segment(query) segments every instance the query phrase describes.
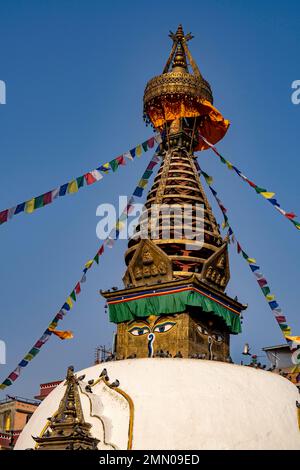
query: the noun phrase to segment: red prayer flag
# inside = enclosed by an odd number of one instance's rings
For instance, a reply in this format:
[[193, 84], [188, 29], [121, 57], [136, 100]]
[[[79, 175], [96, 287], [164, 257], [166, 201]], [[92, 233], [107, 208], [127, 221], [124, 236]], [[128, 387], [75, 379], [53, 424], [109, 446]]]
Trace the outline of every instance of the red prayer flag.
[[0, 224], [1, 224], [7, 221], [8, 217], [8, 209], [5, 210], [1, 212], [0, 213]]
[[147, 142], [149, 148], [153, 148], [155, 140], [153, 136], [152, 138], [148, 139]]
[[12, 372], [8, 377], [10, 380], [15, 381], [18, 377], [18, 375], [14, 372]]
[[238, 241], [237, 244], [237, 252], [240, 253], [241, 253], [242, 250], [240, 245]]
[[133, 209], [133, 205], [132, 204], [128, 204], [126, 207], [126, 213], [129, 214], [131, 213]]
[[286, 217], [289, 219], [294, 219], [296, 216], [296, 214], [292, 213], [286, 213], [285, 216]]
[[80, 282], [78, 282], [75, 287], [75, 292], [76, 294], [80, 294], [81, 290]]
[[40, 349], [43, 345], [44, 344], [43, 341], [39, 340], [35, 343], [34, 348], [36, 348]]
[[267, 280], [264, 278], [260, 279], [257, 280], [257, 281], [260, 286], [261, 287], [265, 287], [263, 286], [267, 285]]
[[46, 205], [52, 202], [52, 191], [50, 191], [46, 193], [43, 196], [43, 204]]
[[278, 323], [286, 323], [286, 317], [284, 316], [277, 316], [275, 317]]
[[256, 184], [251, 181], [247, 178], [246, 180], [249, 185], [254, 188], [258, 187], [257, 186]]
[[227, 209], [222, 205], [224, 204], [219, 204], [220, 207], [223, 213], [226, 213], [227, 211]]
[[104, 251], [104, 245], [102, 245], [98, 251], [97, 253], [100, 257], [103, 253]]
[[96, 180], [91, 173], [88, 173], [84, 175], [85, 179], [86, 179], [87, 185], [93, 184]]
[[126, 161], [124, 156], [122, 155], [116, 158], [117, 162], [118, 160], [119, 165], [126, 165]]

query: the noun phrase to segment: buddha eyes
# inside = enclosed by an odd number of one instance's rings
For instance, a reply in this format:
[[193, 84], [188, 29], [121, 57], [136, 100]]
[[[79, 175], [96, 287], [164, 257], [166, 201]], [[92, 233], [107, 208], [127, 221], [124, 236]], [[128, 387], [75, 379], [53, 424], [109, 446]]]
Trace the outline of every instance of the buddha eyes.
[[200, 333], [206, 335], [208, 335], [208, 331], [204, 328], [199, 325], [198, 324], [197, 328]]
[[128, 331], [133, 335], [136, 336], [141, 336], [146, 334], [150, 332], [150, 329], [148, 327], [144, 326], [145, 327], [134, 327]]
[[161, 333], [169, 331], [176, 323], [174, 322], [167, 322], [160, 324], [156, 326], [155, 327], [153, 331], [156, 332]]
[[[224, 339], [222, 335], [217, 333], [213, 333], [215, 334], [210, 334], [210, 337], [215, 341], [221, 343], [223, 340]], [[209, 332], [203, 327], [199, 325], [198, 324], [197, 328], [200, 333], [204, 335], [209, 335]]]
[[224, 341], [223, 340], [223, 336], [219, 334], [213, 334], [212, 337], [215, 341], [220, 342]]
[[150, 327], [146, 326], [135, 326], [128, 330], [133, 336], [141, 336], [149, 333], [152, 331], [155, 333], [163, 333], [168, 331], [177, 323], [169, 321], [166, 321], [166, 322], [158, 324], [151, 331]]

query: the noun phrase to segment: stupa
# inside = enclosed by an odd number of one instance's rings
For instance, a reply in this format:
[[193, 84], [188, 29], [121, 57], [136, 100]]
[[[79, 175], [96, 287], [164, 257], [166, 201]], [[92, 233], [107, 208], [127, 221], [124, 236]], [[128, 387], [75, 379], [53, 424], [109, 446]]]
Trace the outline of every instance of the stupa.
[[230, 355], [230, 335], [241, 333], [241, 313], [247, 306], [225, 294], [230, 277], [228, 239], [223, 238], [199, 178], [199, 169], [194, 152], [207, 148], [202, 136], [214, 143], [222, 139], [230, 124], [214, 106], [211, 88], [200, 72], [188, 48], [191, 34], [185, 35], [181, 25], [170, 36], [174, 44], [162, 74], [147, 82], [144, 97], [144, 120], [161, 133], [162, 141], [158, 153], [161, 159], [161, 166], [150, 190], [136, 231], [129, 241], [125, 256], [126, 270], [123, 278], [124, 288], [112, 291], [100, 291], [108, 303], [110, 320], [117, 325], [114, 360], [76, 373], [69, 369], [66, 380], [43, 401], [20, 436], [16, 449], [147, 449], [300, 449], [300, 437], [297, 406], [298, 392], [294, 385], [282, 377], [265, 371], [233, 364]]

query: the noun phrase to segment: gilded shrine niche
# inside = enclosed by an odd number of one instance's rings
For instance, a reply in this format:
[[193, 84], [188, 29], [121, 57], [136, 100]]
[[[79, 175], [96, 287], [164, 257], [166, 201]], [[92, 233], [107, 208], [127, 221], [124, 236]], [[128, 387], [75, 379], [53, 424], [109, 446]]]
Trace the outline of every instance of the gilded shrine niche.
[[138, 286], [153, 285], [159, 283], [170, 281], [173, 278], [171, 261], [165, 253], [149, 239], [145, 239], [140, 241], [134, 255], [129, 264], [123, 279], [124, 284], [126, 287], [133, 286]]
[[216, 253], [215, 253], [205, 262], [201, 276], [201, 280], [211, 285], [219, 290], [224, 291], [230, 279], [229, 258], [228, 253], [227, 242], [225, 242]]

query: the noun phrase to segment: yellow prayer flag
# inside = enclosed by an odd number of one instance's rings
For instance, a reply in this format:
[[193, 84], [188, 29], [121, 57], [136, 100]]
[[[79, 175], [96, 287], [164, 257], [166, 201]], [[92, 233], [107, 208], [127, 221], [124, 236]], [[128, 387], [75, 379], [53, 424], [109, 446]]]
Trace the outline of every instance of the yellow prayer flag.
[[86, 262], [85, 265], [86, 268], [89, 269], [93, 263], [93, 260], [90, 260]]
[[35, 198], [32, 198], [32, 199], [26, 202], [25, 207], [25, 212], [30, 213], [31, 213], [35, 210], [34, 209]]
[[274, 197], [275, 195], [275, 193], [271, 192], [261, 192], [260, 194], [267, 199], [270, 199]]
[[116, 223], [116, 229], [121, 230], [122, 230], [125, 224], [123, 222], [119, 221]]
[[268, 301], [272, 301], [275, 300], [275, 295], [269, 294], [267, 296], [266, 294], [266, 298]]
[[247, 258], [248, 263], [255, 264], [256, 263], [256, 259], [252, 258]]
[[73, 303], [71, 297], [68, 297], [66, 301], [66, 303], [70, 306], [70, 310], [73, 306]]
[[71, 181], [68, 185], [67, 192], [70, 193], [74, 193], [78, 192], [78, 187], [77, 182], [78, 181], [75, 180]]
[[34, 356], [33, 355], [28, 353], [24, 358], [26, 361], [31, 361], [32, 360]]
[[149, 181], [145, 179], [141, 179], [138, 185], [138, 187], [143, 188], [145, 188], [147, 186], [148, 182]]
[[283, 333], [286, 338], [291, 334], [291, 327], [287, 327], [284, 331], [283, 329]]
[[233, 165], [228, 161], [226, 161], [226, 164], [227, 166], [230, 170], [233, 169]]
[[102, 170], [103, 172], [107, 174], [108, 172], [109, 174], [110, 164], [109, 162], [108, 162], [104, 164], [103, 163], [102, 168], [106, 168], [108, 170], [106, 171], [107, 170]]
[[136, 148], [136, 156], [140, 157], [142, 153], [142, 146], [140, 145], [139, 144]]

